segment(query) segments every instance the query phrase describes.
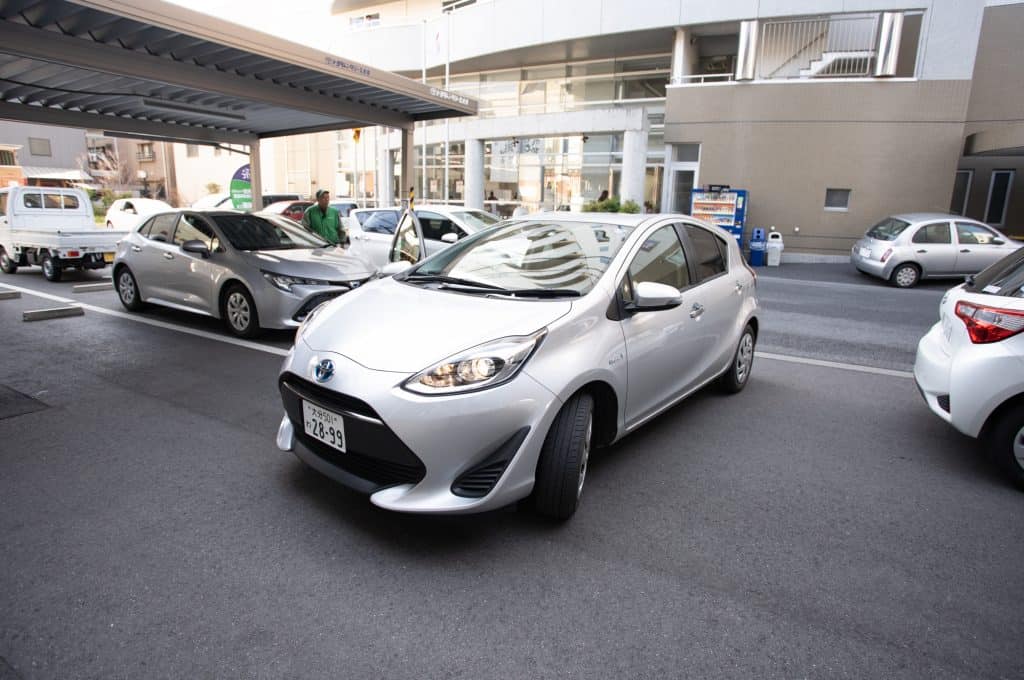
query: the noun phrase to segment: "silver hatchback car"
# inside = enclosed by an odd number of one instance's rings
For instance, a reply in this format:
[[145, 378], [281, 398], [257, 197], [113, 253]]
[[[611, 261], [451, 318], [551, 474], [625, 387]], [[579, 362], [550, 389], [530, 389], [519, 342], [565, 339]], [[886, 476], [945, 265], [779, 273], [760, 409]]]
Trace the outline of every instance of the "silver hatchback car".
[[721, 229], [678, 215], [568, 214], [564, 212], [530, 216], [500, 224], [470, 236], [388, 278], [381, 279], [315, 310], [301, 327], [278, 380], [285, 413], [278, 430], [277, 445], [328, 476], [365, 493], [380, 507], [405, 512], [464, 513], [491, 510], [528, 497], [538, 512], [561, 520], [573, 515], [583, 489], [591, 447], [612, 444], [706, 384], [716, 381], [730, 393], [743, 389], [750, 377], [758, 328], [756, 277], [743, 261], [735, 240]]
[[887, 280], [897, 287], [906, 288], [914, 286], [923, 278], [955, 278], [977, 273], [1021, 246], [990, 226], [967, 218], [939, 213], [913, 213], [890, 216], [875, 225], [852, 248], [851, 261], [859, 271]]
[[155, 215], [119, 242], [113, 269], [113, 280], [123, 306], [136, 312], [148, 302], [223, 319], [231, 332], [242, 337], [254, 336], [263, 328], [296, 328], [313, 308], [374, 278], [378, 271], [369, 263], [324, 240], [284, 217], [221, 211], [181, 211]]

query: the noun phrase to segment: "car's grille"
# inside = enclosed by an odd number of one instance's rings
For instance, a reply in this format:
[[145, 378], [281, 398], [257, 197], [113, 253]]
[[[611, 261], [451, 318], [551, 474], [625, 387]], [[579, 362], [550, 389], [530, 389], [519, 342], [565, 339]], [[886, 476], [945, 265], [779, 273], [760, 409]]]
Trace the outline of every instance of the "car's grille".
[[950, 396], [947, 394], [943, 395], [938, 395], [936, 399], [938, 404], [942, 409], [948, 413], [950, 412]]
[[[401, 484], [415, 484], [422, 480], [426, 472], [424, 464], [398, 437], [369, 405], [359, 399], [329, 390], [289, 373], [280, 378], [279, 387], [287, 414], [294, 427], [296, 436], [305, 447], [323, 460], [361, 479], [370, 481], [379, 488]], [[309, 401], [344, 417], [346, 452], [341, 452], [305, 434], [303, 424], [302, 400]]]
[[451, 489], [453, 494], [464, 497], [473, 498], [481, 498], [487, 495], [495, 486], [527, 436], [530, 428], [524, 427], [518, 431], [485, 459], [459, 476], [452, 485]]
[[302, 322], [311, 311], [321, 304], [327, 302], [347, 291], [334, 291], [317, 294], [311, 297], [307, 300], [293, 316], [293, 320]]

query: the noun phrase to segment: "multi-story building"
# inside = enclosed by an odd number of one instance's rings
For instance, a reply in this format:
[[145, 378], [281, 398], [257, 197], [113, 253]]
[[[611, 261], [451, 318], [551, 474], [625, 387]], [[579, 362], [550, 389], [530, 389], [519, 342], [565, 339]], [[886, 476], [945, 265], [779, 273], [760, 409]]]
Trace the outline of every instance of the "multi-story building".
[[[175, 144], [169, 145], [173, 150], [173, 165], [175, 172], [175, 185], [179, 204], [183, 206], [193, 203], [210, 193], [220, 193], [229, 191], [231, 178], [240, 167], [249, 163], [249, 154], [246, 147], [215, 146], [192, 144]], [[260, 158], [267, 158], [269, 154], [263, 153]], [[270, 167], [275, 164], [271, 161], [266, 167]]]
[[74, 184], [91, 182], [91, 178], [84, 170], [87, 165], [87, 155], [85, 131], [78, 129], [4, 121], [0, 125], [0, 181], [6, 186], [11, 183], [44, 186], [70, 186]]

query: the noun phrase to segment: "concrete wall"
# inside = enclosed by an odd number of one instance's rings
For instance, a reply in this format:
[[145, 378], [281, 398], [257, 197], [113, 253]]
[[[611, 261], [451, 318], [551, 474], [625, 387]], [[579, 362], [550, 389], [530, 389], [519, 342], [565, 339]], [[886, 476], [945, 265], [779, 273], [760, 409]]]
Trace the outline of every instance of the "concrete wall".
[[[759, 83], [670, 88], [666, 108], [665, 143], [701, 143], [700, 184], [726, 184], [751, 190], [748, 226], [776, 226], [784, 235], [788, 250], [843, 254], [871, 224], [890, 213], [925, 210], [948, 210], [957, 162], [963, 143], [963, 123], [970, 87], [969, 81], [896, 81]], [[826, 211], [824, 205], [826, 188], [851, 189], [850, 205], [846, 212]]]

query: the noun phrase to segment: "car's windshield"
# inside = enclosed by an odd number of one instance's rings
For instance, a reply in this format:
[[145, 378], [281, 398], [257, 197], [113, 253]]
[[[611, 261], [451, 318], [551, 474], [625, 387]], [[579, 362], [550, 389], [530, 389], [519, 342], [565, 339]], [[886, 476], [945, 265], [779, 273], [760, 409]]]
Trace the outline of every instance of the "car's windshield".
[[452, 212], [452, 217], [456, 220], [468, 226], [474, 228], [473, 231], [478, 231], [497, 223], [500, 220], [489, 213], [481, 211], [471, 210], [464, 211]]
[[614, 224], [545, 219], [510, 223], [479, 232], [446, 249], [408, 272], [403, 278], [410, 281], [438, 276], [505, 290], [525, 291], [540, 290], [567, 291], [571, 294], [583, 295], [590, 291], [607, 267], [633, 228]]
[[909, 225], [909, 222], [895, 218], [890, 217], [883, 220], [875, 225], [867, 232], [867, 236], [878, 240], [889, 241], [895, 240]]
[[1021, 248], [985, 269], [968, 281], [968, 287], [972, 292], [1012, 297], [1024, 297], [1024, 248]]
[[245, 214], [231, 214], [229, 215], [215, 215], [211, 218], [223, 232], [230, 244], [237, 249], [245, 251], [287, 249], [311, 249], [326, 246], [328, 242], [302, 228], [299, 224], [282, 217]]

